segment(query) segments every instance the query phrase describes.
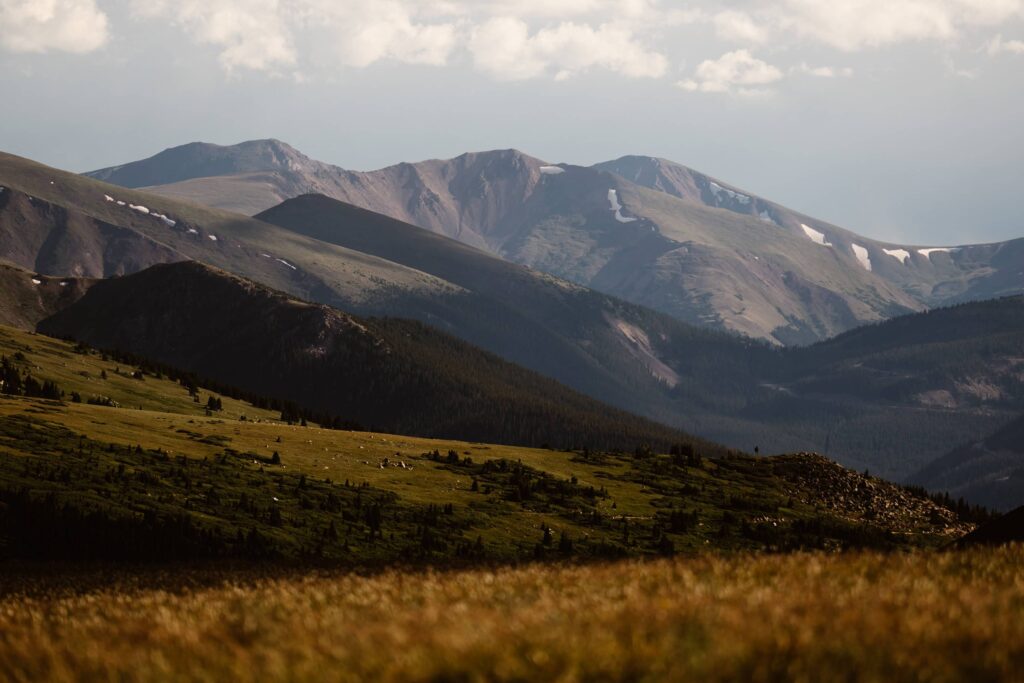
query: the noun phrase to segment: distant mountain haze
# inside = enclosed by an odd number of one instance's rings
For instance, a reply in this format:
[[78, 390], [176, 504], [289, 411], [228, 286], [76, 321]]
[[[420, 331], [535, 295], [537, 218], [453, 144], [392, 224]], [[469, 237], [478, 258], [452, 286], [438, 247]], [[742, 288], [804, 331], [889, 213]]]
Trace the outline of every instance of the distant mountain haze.
[[313, 160], [278, 140], [263, 140], [227, 147], [197, 143], [171, 149], [148, 159], [90, 173], [93, 177], [219, 208], [255, 214], [291, 197], [315, 192], [451, 237], [499, 256], [669, 314], [684, 321], [788, 345], [810, 343], [867, 323], [926, 308], [1024, 292], [1024, 240], [967, 246], [889, 244], [873, 240], [804, 215], [671, 161], [634, 155], [588, 167], [552, 165], [512, 149], [466, 154], [452, 159], [405, 163], [370, 172], [354, 172]]

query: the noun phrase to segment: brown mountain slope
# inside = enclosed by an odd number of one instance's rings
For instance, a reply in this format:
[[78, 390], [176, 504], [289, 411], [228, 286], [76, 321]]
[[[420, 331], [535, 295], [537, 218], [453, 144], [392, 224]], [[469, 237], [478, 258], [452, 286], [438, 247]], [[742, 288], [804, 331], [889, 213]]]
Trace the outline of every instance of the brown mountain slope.
[[0, 324], [23, 329], [34, 329], [38, 322], [69, 306], [80, 298], [95, 281], [81, 278], [58, 278], [37, 274], [0, 261]]
[[636, 184], [697, 204], [751, 217], [781, 228], [801, 239], [820, 239], [836, 250], [854, 258], [859, 266], [870, 270], [905, 291], [916, 300], [928, 307], [1021, 293], [1024, 283], [1020, 268], [1024, 262], [1024, 239], [999, 243], [937, 247], [933, 245], [901, 245], [867, 238], [764, 199], [677, 163], [652, 157], [628, 156], [594, 166], [621, 176]]
[[[514, 150], [465, 154], [455, 158], [397, 165], [371, 172], [353, 172], [314, 161], [278, 141], [256, 141], [238, 152], [242, 172], [213, 175], [215, 166], [197, 162], [189, 179], [181, 181], [180, 147], [117, 170], [115, 177], [129, 177], [133, 168], [143, 179], [161, 178], [166, 183], [149, 189], [172, 196], [249, 211], [264, 208], [284, 197], [320, 193], [449, 236], [506, 258], [696, 323], [785, 344], [811, 343], [857, 326], [933, 306], [1023, 292], [1024, 240], [962, 247], [904, 246], [871, 240], [801, 214], [674, 163], [649, 157], [627, 157], [590, 168], [552, 166]], [[253, 163], [251, 145], [271, 150]], [[233, 147], [219, 147], [216, 154], [230, 157]]]

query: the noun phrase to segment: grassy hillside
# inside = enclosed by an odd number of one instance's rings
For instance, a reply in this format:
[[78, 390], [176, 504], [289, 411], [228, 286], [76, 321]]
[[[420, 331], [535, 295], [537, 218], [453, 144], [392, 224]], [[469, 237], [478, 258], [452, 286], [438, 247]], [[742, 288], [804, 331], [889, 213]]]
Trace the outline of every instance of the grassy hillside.
[[393, 571], [367, 576], [333, 573], [306, 575], [180, 571], [79, 573], [72, 576], [38, 574], [4, 582], [0, 610], [0, 676], [15, 683], [90, 681], [281, 681], [330, 679], [373, 680], [745, 681], [894, 682], [1017, 681], [1024, 656], [1024, 620], [1019, 619], [1024, 590], [1019, 573], [1024, 551], [1019, 547], [951, 553], [739, 556], [429, 573]]
[[846, 470], [814, 455], [773, 458], [716, 457], [683, 447], [673, 455], [637, 452], [557, 451], [285, 425], [278, 414], [219, 395], [224, 409], [207, 414], [210, 392], [199, 386], [196, 400], [182, 384], [59, 341], [4, 328], [0, 351], [23, 375], [55, 382], [64, 400], [0, 394], [0, 488], [4, 555], [25, 557], [150, 559], [255, 556], [365, 564], [397, 561], [464, 561], [650, 555], [701, 550], [812, 547], [906, 547], [944, 544], [972, 527], [921, 495]]

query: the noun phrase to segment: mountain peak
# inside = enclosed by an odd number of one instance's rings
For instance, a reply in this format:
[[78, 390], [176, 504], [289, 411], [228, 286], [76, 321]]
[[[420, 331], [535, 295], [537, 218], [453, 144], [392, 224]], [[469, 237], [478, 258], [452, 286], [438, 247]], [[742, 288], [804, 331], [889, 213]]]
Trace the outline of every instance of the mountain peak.
[[86, 173], [89, 177], [131, 188], [145, 187], [173, 183], [194, 178], [266, 171], [295, 171], [316, 163], [288, 144], [272, 138], [246, 141], [231, 145], [221, 145], [198, 141], [167, 149], [149, 158], [127, 164], [101, 169]]

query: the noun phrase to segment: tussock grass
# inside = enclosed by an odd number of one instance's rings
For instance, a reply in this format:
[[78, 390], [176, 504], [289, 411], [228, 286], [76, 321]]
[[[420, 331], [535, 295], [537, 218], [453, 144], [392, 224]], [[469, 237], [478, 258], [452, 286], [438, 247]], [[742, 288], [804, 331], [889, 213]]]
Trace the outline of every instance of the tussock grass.
[[1024, 546], [953, 553], [736, 555], [639, 562], [418, 573], [395, 570], [368, 576], [332, 572], [276, 576], [265, 572], [216, 575], [209, 583], [168, 573], [111, 573], [100, 586], [77, 590], [75, 576], [14, 580], [0, 601], [0, 679], [11, 681], [262, 681], [308, 680], [527, 681], [545, 680], [856, 681], [1020, 681], [1024, 655]]

